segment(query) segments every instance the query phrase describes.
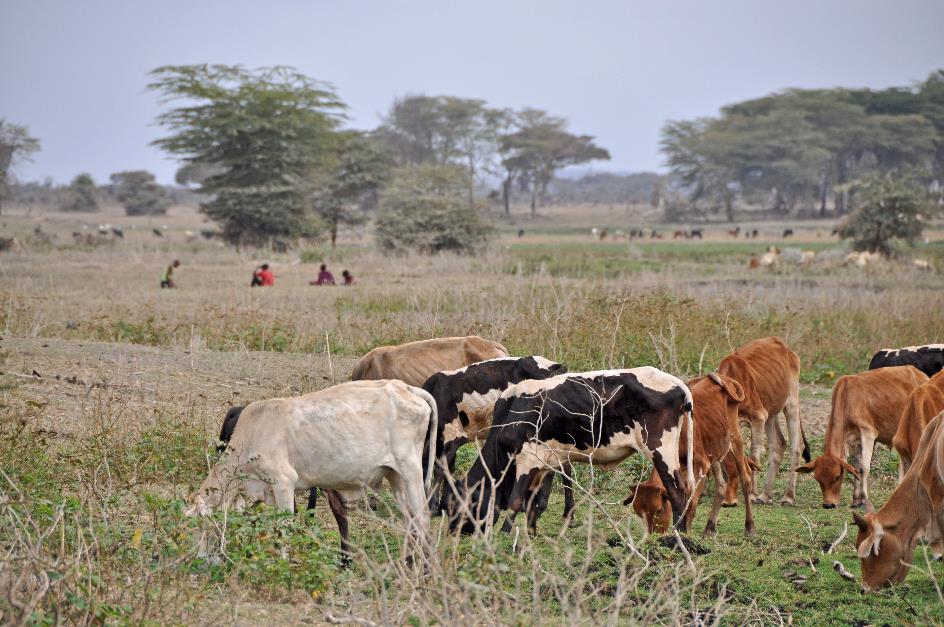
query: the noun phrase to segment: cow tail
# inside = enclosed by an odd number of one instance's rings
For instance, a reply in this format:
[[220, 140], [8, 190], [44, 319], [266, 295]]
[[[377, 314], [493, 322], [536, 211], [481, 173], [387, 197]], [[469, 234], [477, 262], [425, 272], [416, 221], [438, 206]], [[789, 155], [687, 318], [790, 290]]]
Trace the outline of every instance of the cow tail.
[[425, 489], [428, 495], [431, 488], [436, 452], [436, 448], [438, 429], [438, 411], [436, 402], [432, 395], [422, 388], [415, 388], [417, 392], [429, 406], [431, 411], [427, 434], [427, 441], [425, 444], [428, 448], [427, 458], [425, 461], [425, 474], [424, 481]]
[[693, 403], [690, 396], [686, 404], [685, 409], [686, 418], [688, 431], [687, 436], [687, 452], [686, 456], [687, 470], [687, 479], [693, 495], [695, 488], [695, 482], [693, 464], [694, 434], [693, 413]]
[[805, 462], [810, 462], [812, 458], [811, 455], [811, 451], [809, 443], [801, 422], [800, 425], [800, 430], [801, 436], [803, 443], [803, 449], [802, 456]]

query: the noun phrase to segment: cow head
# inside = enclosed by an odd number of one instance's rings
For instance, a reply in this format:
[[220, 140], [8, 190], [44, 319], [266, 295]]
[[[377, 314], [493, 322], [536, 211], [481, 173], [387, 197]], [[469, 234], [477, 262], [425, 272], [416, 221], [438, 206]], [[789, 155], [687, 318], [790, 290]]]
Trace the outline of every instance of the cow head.
[[823, 495], [823, 508], [830, 509], [838, 507], [843, 479], [845, 470], [860, 479], [860, 472], [844, 460], [830, 453], [826, 453], [812, 461], [796, 468], [796, 472], [807, 474], [812, 473], [814, 478], [820, 485]]
[[877, 520], [876, 513], [863, 516], [854, 511], [853, 517], [858, 529], [856, 544], [862, 571], [862, 586], [864, 590], [870, 591], [901, 582], [906, 576], [909, 566], [906, 560], [910, 560], [914, 547], [903, 541], [895, 532], [895, 527], [885, 527]]
[[623, 502], [624, 505], [632, 504], [634, 512], [645, 520], [647, 528], [650, 533], [665, 533], [672, 527], [672, 514], [671, 505], [665, 488], [652, 480], [633, 486], [629, 494]]
[[568, 369], [564, 365], [547, 359], [541, 356], [533, 356], [518, 359], [513, 376], [515, 381], [522, 381], [532, 379], [537, 379], [541, 380], [566, 373]]

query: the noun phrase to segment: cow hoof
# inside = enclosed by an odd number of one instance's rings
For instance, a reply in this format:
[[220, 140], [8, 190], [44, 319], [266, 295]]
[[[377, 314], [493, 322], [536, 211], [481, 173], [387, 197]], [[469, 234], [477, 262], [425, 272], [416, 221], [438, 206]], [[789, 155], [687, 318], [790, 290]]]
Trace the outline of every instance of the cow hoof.
[[766, 505], [771, 503], [771, 499], [768, 497], [763, 495], [753, 496], [753, 503], [761, 505]]
[[780, 502], [781, 506], [787, 506], [791, 507], [795, 506], [795, 503], [793, 498], [789, 498], [785, 497]]
[[756, 535], [756, 531], [753, 525], [750, 526], [745, 528], [744, 535], [746, 537], [753, 537]]
[[581, 525], [574, 517], [571, 516], [564, 519], [567, 527], [572, 529], [577, 528]]
[[703, 533], [703, 538], [706, 539], [712, 539], [716, 537], [717, 533], [715, 529], [710, 529], [706, 528]]
[[861, 502], [853, 502], [850, 507], [851, 509], [855, 509], [864, 510], [865, 508], [865, 504]]

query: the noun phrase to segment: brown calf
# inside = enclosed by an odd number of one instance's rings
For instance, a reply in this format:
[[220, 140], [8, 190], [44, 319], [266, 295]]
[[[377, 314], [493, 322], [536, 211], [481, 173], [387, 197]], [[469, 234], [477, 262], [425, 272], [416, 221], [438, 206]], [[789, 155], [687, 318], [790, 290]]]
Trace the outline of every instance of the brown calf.
[[[927, 376], [912, 366], [880, 368], [838, 378], [833, 390], [832, 406], [825, 437], [824, 453], [813, 461], [797, 468], [797, 472], [812, 473], [822, 489], [824, 509], [836, 508], [839, 503], [844, 471], [850, 472], [854, 478], [853, 508], [863, 506], [869, 511], [875, 511], [868, 497], [868, 478], [873, 451], [876, 441], [891, 447], [902, 411], [915, 388], [928, 380]], [[848, 448], [860, 450], [858, 469], [846, 462], [846, 452]]]
[[[771, 494], [786, 444], [777, 419], [778, 414], [782, 412], [785, 416], [791, 447], [791, 469], [800, 463], [801, 453], [809, 461], [809, 452], [799, 415], [799, 382], [800, 358], [778, 337], [769, 337], [750, 342], [723, 359], [719, 365], [718, 373], [736, 380], [743, 389], [745, 398], [738, 407], [740, 420], [751, 426], [751, 458], [758, 463], [763, 448], [760, 433], [765, 431], [770, 449], [768, 469], [763, 493], [753, 499], [759, 503], [771, 503]], [[794, 501], [797, 473], [791, 470], [789, 482], [781, 503], [793, 505]], [[726, 503], [736, 503], [737, 481], [728, 481]]]
[[900, 456], [899, 475], [901, 479], [910, 466], [919, 443], [923, 430], [933, 417], [944, 410], [944, 370], [934, 375], [931, 379], [914, 389], [905, 406], [898, 421], [898, 428], [892, 440], [892, 445]]
[[[739, 430], [738, 405], [745, 397], [741, 387], [735, 380], [716, 374], [711, 374], [687, 382], [692, 393], [694, 412], [693, 418], [694, 428], [692, 464], [694, 469], [695, 487], [684, 517], [684, 531], [690, 532], [699, 499], [705, 487], [709, 470], [713, 472], [716, 482], [716, 492], [712, 510], [705, 531], [705, 535], [713, 535], [724, 492], [724, 482], [721, 476], [721, 465], [723, 459], [729, 478], [741, 477], [746, 502], [745, 535], [753, 535], [755, 530], [750, 499], [751, 487], [751, 474], [744, 453], [744, 444]], [[671, 526], [671, 509], [667, 494], [657, 474], [653, 472], [648, 481], [635, 487], [623, 504], [632, 503], [635, 512], [645, 519], [650, 532], [666, 532]], [[683, 423], [680, 439], [680, 474], [686, 474], [687, 440], [687, 425]]]
[[867, 591], [899, 583], [904, 579], [911, 565], [917, 541], [922, 537], [927, 537], [937, 558], [942, 552], [941, 532], [944, 527], [944, 412], [932, 419], [923, 432], [913, 463], [885, 505], [877, 512], [862, 516], [854, 512], [853, 517], [858, 529], [856, 544], [862, 570], [862, 587]]

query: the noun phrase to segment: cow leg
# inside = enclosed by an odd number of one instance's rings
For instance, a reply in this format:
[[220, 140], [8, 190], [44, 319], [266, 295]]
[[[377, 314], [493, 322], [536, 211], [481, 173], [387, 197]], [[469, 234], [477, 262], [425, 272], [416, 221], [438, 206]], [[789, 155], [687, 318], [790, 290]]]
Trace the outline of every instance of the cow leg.
[[317, 488], [312, 487], [309, 494], [307, 506], [307, 510], [311, 511], [315, 510], [317, 499]]
[[420, 462], [411, 465], [399, 472], [391, 472], [388, 476], [395, 497], [406, 518], [406, 535], [404, 553], [408, 565], [413, 563], [413, 550], [421, 547], [428, 524], [426, 501], [422, 469]]
[[[704, 532], [704, 537], [714, 537], [716, 534], [716, 524], [719, 511], [724, 502], [726, 491], [725, 485], [722, 477], [721, 464], [716, 462], [711, 467], [711, 471], [715, 481], [715, 494], [712, 506]], [[750, 503], [749, 494], [746, 498], [747, 502]], [[729, 476], [729, 481], [734, 477]]]
[[347, 514], [347, 508], [343, 498], [336, 490], [324, 490], [324, 491], [333, 514], [337, 523], [341, 540], [342, 564], [347, 565], [350, 561], [351, 557], [350, 548], [348, 540], [349, 536], [349, 532]]
[[[736, 507], [738, 503], [738, 490], [740, 483], [740, 478], [733, 452], [730, 452], [722, 458], [722, 465], [725, 477], [724, 486], [724, 496], [721, 507]], [[743, 456], [743, 441], [740, 447]]]
[[[433, 495], [430, 499], [430, 504], [438, 502], [438, 507], [431, 508], [433, 515], [438, 515], [444, 512], [448, 511], [448, 501], [450, 497], [450, 493], [445, 481], [444, 473], [440, 464], [437, 464], [434, 474], [434, 478], [433, 482], [434, 488]], [[446, 466], [451, 477], [455, 477], [455, 468], [457, 453], [458, 449], [469, 440], [459, 438], [446, 443], [444, 447], [443, 455], [440, 459], [442, 464]], [[435, 497], [438, 493], [438, 499]]]
[[860, 437], [861, 452], [859, 464], [861, 476], [861, 488], [858, 500], [853, 502], [854, 507], [864, 506], [865, 510], [869, 512], [875, 512], [874, 508], [868, 496], [868, 479], [870, 472], [871, 461], [874, 450], [875, 442], [877, 434], [870, 432], [862, 431]]
[[532, 489], [530, 496], [527, 501], [526, 511], [527, 513], [527, 527], [528, 533], [532, 536], [536, 535], [536, 526], [539, 518], [547, 508], [549, 497], [553, 483], [555, 472], [547, 472], [545, 477], [541, 481], [537, 489]]
[[750, 496], [753, 488], [752, 483], [753, 481], [752, 470], [747, 462], [743, 449], [743, 442], [738, 438], [733, 445], [733, 450], [735, 454], [736, 469], [741, 483], [745, 506], [745, 536], [753, 536], [755, 533], [755, 526], [753, 516], [753, 505]]
[[754, 499], [756, 503], [769, 504], [772, 500], [772, 492], [774, 484], [781, 462], [785, 446], [785, 440], [780, 428], [777, 416], [772, 416], [768, 418], [765, 427], [769, 450], [769, 456], [767, 474], [763, 493]]
[[576, 525], [573, 519], [573, 511], [575, 507], [573, 488], [573, 466], [569, 463], [565, 463], [562, 468], [561, 480], [563, 485], [564, 499], [564, 508], [563, 517], [568, 526], [572, 527]]
[[695, 488], [686, 509], [684, 520], [685, 520], [684, 532], [690, 535], [693, 522], [699, 501], [707, 482], [707, 474], [702, 471], [698, 471], [695, 476]]
[[[751, 438], [751, 451], [750, 456], [759, 467], [760, 461], [764, 448], [763, 443], [764, 435], [769, 416], [765, 413], [761, 413], [756, 415], [751, 416], [750, 422]], [[755, 479], [753, 482], [753, 494], [757, 496], [757, 487], [758, 483]]]
[[795, 501], [797, 477], [796, 469], [801, 463], [802, 450], [804, 446], [799, 411], [798, 382], [792, 382], [793, 387], [783, 410], [790, 442], [790, 453], [788, 486], [780, 504], [793, 505]]

